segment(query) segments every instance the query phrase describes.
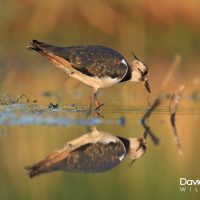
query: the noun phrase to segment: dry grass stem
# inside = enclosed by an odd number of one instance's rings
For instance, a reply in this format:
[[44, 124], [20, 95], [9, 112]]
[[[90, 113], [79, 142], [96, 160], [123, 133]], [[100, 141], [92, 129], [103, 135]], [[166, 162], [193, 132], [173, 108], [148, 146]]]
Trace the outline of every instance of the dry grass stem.
[[173, 135], [175, 141], [179, 154], [182, 154], [182, 150], [179, 137], [178, 138], [178, 134], [176, 126], [176, 113], [179, 106], [180, 102], [184, 89], [184, 85], [181, 85], [178, 89], [176, 93], [174, 93], [174, 95], [172, 97], [169, 108], [170, 114], [170, 122], [172, 127]]

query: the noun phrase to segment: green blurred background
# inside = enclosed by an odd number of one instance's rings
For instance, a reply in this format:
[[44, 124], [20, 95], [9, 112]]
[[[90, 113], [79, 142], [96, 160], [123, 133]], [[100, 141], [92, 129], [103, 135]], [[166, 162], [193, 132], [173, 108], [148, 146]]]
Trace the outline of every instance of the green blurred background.
[[[41, 56], [28, 51], [25, 48], [33, 38], [49, 43], [62, 46], [66, 46], [86, 44], [97, 44], [109, 46], [121, 52], [128, 60], [132, 59], [130, 52], [134, 51], [139, 58], [150, 68], [150, 80], [152, 88], [152, 99], [157, 95], [164, 76], [175, 54], [180, 53], [183, 59], [180, 69], [165, 92], [172, 92], [181, 83], [185, 84], [185, 97], [181, 105], [183, 110], [187, 111], [177, 116], [177, 126], [185, 153], [180, 157], [176, 151], [169, 124], [169, 114], [159, 112], [150, 121], [153, 131], [161, 138], [161, 145], [156, 147], [149, 141], [147, 154], [135, 163], [132, 168], [128, 167], [128, 159], [115, 169], [101, 174], [90, 175], [65, 173], [61, 172], [42, 176], [30, 181], [23, 169], [27, 165], [42, 159], [50, 152], [61, 147], [67, 141], [86, 133], [85, 127], [58, 127], [36, 126], [12, 127], [0, 126], [0, 199], [49, 199], [110, 199], [167, 199], [200, 199], [200, 192], [184, 192], [179, 191], [179, 177], [199, 179], [200, 160], [198, 154], [200, 149], [199, 144], [200, 140], [199, 131], [200, 110], [199, 101], [191, 101], [191, 96], [200, 92], [199, 68], [200, 58], [200, 22], [199, 18], [200, 8], [200, 0], [170, 0], [166, 1], [158, 0], [109, 0], [105, 1], [77, 0], [11, 0], [0, 0], [0, 93], [15, 96], [25, 94], [32, 100], [38, 99], [38, 104], [47, 106], [51, 102], [56, 103], [60, 97], [59, 104], [64, 105], [73, 103], [84, 106], [91, 91], [87, 87], [58, 70]], [[141, 112], [132, 112], [134, 106], [146, 107], [146, 92], [142, 84], [124, 84], [102, 90], [99, 99], [107, 104], [103, 109], [105, 118], [114, 119], [124, 115], [127, 119], [127, 123], [124, 127], [104, 125], [97, 127], [102, 131], [108, 131], [114, 134], [129, 137], [141, 135], [143, 131], [138, 122], [142, 115]], [[56, 95], [49, 98], [42, 95], [46, 90]], [[109, 113], [109, 109], [114, 105], [115, 110]], [[117, 111], [119, 107], [123, 107], [122, 112]]]

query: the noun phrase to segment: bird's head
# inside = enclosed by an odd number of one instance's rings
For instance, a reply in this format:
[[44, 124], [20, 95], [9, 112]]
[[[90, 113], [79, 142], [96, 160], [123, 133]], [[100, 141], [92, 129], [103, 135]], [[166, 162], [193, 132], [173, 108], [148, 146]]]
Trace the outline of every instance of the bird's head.
[[129, 64], [131, 68], [132, 72], [132, 76], [130, 81], [139, 82], [141, 81], [142, 82], [149, 93], [151, 92], [149, 83], [148, 82], [149, 71], [147, 66], [145, 66], [133, 53], [134, 58], [135, 59], [131, 62]]
[[143, 155], [146, 151], [146, 142], [145, 138], [141, 137], [137, 138], [129, 138], [130, 144], [130, 146], [128, 154], [130, 158], [134, 161]]

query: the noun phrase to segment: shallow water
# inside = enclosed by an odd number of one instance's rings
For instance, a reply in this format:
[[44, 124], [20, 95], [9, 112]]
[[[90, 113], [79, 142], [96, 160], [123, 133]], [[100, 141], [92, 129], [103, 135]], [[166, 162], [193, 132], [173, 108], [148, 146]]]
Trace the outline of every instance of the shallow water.
[[[120, 165], [113, 169], [102, 173], [92, 174], [86, 174], [63, 172], [58, 172], [45, 174], [30, 180], [23, 167], [32, 164], [44, 158], [51, 152], [62, 147], [66, 142], [82, 135], [88, 132], [88, 126], [97, 125], [98, 131], [106, 131], [118, 136], [129, 137], [137, 137], [142, 135], [144, 131], [139, 122], [146, 109], [145, 105], [141, 106], [104, 106], [102, 112], [104, 119], [91, 116], [85, 117], [82, 112], [76, 112], [56, 110], [50, 110], [44, 107], [42, 112], [33, 112], [34, 109], [27, 111], [21, 104], [9, 106], [1, 107], [0, 120], [1, 124], [0, 129], [0, 137], [1, 155], [0, 164], [1, 172], [0, 193], [2, 199], [67, 199], [131, 199], [135, 198], [146, 199], [167, 199], [174, 198], [178, 199], [199, 198], [199, 193], [194, 191], [180, 192], [179, 185], [179, 180], [181, 177], [197, 179], [199, 174], [200, 165], [200, 161], [198, 153], [200, 149], [199, 144], [200, 139], [199, 132], [200, 127], [199, 124], [200, 117], [199, 102], [193, 102], [183, 101], [183, 105], [180, 109], [177, 115], [177, 127], [183, 150], [183, 155], [179, 155], [173, 140], [171, 127], [169, 121], [169, 114], [166, 104], [157, 109], [150, 119], [149, 124], [153, 132], [160, 140], [160, 145], [156, 146], [153, 144], [150, 138], [148, 138], [147, 150], [146, 154], [139, 159], [129, 168], [130, 159], [127, 157]], [[9, 123], [10, 118], [13, 118], [13, 114], [15, 120]], [[125, 119], [124, 123], [120, 123], [120, 119]], [[28, 120], [27, 115], [33, 117]], [[47, 123], [51, 117], [51, 123]], [[63, 118], [67, 121], [62, 123]]]

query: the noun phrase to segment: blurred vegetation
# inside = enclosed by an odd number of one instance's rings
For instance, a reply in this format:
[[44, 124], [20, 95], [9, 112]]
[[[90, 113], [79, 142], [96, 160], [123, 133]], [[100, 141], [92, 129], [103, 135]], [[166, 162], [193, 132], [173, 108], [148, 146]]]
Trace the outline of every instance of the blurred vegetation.
[[[30, 99], [38, 100], [38, 105], [47, 105], [51, 102], [58, 103], [58, 99], [62, 100], [59, 104], [65, 105], [75, 103], [79, 105], [86, 105], [87, 99], [90, 93], [89, 89], [74, 79], [68, 79], [65, 73], [53, 68], [49, 62], [38, 55], [28, 52], [25, 48], [33, 38], [56, 45], [67, 46], [85, 44], [99, 44], [109, 46], [121, 52], [127, 59], [131, 59], [130, 51], [135, 51], [138, 57], [150, 67], [150, 80], [152, 88], [152, 97], [159, 91], [159, 87], [175, 53], [179, 52], [183, 57], [181, 69], [170, 85], [170, 93], [174, 90], [178, 82], [184, 82], [186, 87], [184, 102], [180, 105], [187, 105], [190, 115], [185, 114], [177, 116], [177, 126], [183, 146], [184, 155], [180, 156], [176, 154], [175, 146], [171, 136], [171, 129], [168, 125], [169, 116], [162, 113], [152, 117], [151, 124], [153, 130], [161, 140], [161, 145], [156, 148], [149, 141], [147, 154], [131, 168], [128, 168], [128, 161], [112, 171], [101, 174], [90, 175], [63, 173], [58, 173], [37, 178], [31, 181], [26, 176], [23, 169], [27, 164], [37, 161], [66, 142], [86, 132], [85, 127], [72, 127], [24, 126], [0, 127], [0, 144], [1, 148], [0, 155], [0, 193], [1, 199], [67, 199], [119, 199], [185, 199], [199, 199], [199, 193], [191, 192], [179, 193], [179, 177], [198, 178], [200, 165], [198, 152], [200, 139], [199, 130], [199, 99], [188, 106], [188, 101], [192, 91], [195, 97], [199, 97], [200, 86], [199, 71], [200, 60], [199, 56], [200, 50], [200, 22], [199, 18], [200, 0], [106, 0], [56, 0], [1, 0], [0, 5], [0, 93], [10, 94], [15, 97], [25, 93]], [[116, 126], [100, 125], [99, 130], [111, 132], [113, 134], [132, 137], [143, 132], [143, 128], [137, 124], [142, 114], [135, 111], [133, 105], [144, 108], [147, 103], [146, 92], [141, 84], [132, 84], [124, 86], [117, 86], [103, 90], [103, 96], [100, 92], [100, 101], [105, 102], [105, 118], [118, 119], [123, 114], [119, 112], [120, 104], [126, 112], [122, 112], [128, 123], [123, 127]], [[55, 95], [44, 95], [45, 91]]]
[[[198, 20], [200, 9], [200, 2], [197, 0], [170, 0], [166, 1], [158, 0], [98, 0], [94, 1], [90, 0], [57, 0], [56, 2], [52, 0], [8, 0], [1, 0], [0, 15], [0, 91], [16, 92], [18, 88], [27, 84], [36, 86], [31, 90], [25, 91], [21, 89], [16, 95], [26, 92], [27, 95], [33, 94], [35, 88], [42, 90], [40, 93], [51, 88], [59, 91], [67, 77], [64, 73], [58, 72], [54, 74], [54, 81], [47, 81], [45, 88], [44, 79], [51, 80], [53, 69], [49, 63], [38, 55], [34, 55], [26, 50], [25, 48], [33, 38], [49, 43], [62, 46], [66, 46], [86, 44], [97, 44], [109, 46], [121, 52], [128, 60], [132, 59], [130, 52], [134, 51], [138, 57], [150, 67], [152, 87], [154, 92], [154, 85], [157, 86], [170, 63], [174, 54], [178, 52], [183, 56], [182, 70], [179, 78], [188, 79], [192, 76], [194, 80], [199, 81], [197, 74], [199, 68], [200, 38], [200, 21]], [[77, 82], [72, 80], [70, 87], [65, 88], [70, 94], [72, 86], [77, 88]], [[15, 89], [11, 89], [13, 86], [15, 82]], [[156, 75], [161, 73], [161, 77]], [[41, 75], [45, 73], [45, 77]]]
[[[70, 45], [87, 44], [91, 43], [96, 44], [102, 44], [116, 48], [128, 55], [131, 50], [137, 51], [141, 55], [146, 53], [149, 56], [155, 55], [168, 56], [173, 54], [178, 51], [185, 56], [194, 56], [199, 54], [200, 46], [200, 21], [198, 20], [200, 9], [200, 2], [197, 0], [170, 0], [166, 1], [158, 0], [106, 0], [99, 0], [95, 1], [89, 0], [84, 1], [78, 0], [57, 0], [56, 2], [52, 0], [13, 0], [11, 1], [1, 0], [0, 15], [0, 25], [1, 29], [0, 33], [1, 43], [0, 49], [1, 53], [1, 60], [9, 60], [9, 56], [16, 57], [24, 55], [24, 48], [33, 37], [51, 43], [69, 46]], [[27, 59], [21, 57], [21, 60]]]

